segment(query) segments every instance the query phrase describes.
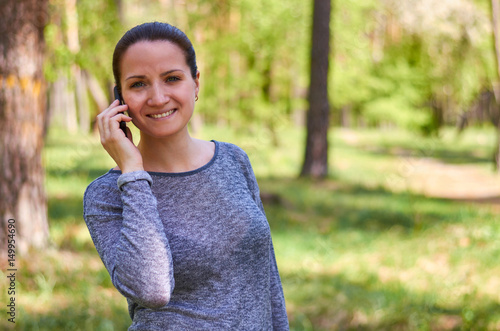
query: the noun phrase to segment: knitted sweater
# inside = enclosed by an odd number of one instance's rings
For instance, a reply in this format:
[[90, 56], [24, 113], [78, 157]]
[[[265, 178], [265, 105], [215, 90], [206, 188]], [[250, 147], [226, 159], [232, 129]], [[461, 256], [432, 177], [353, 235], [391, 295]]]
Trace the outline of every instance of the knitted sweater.
[[132, 323], [130, 330], [289, 330], [283, 293], [272, 244], [269, 227], [259, 195], [259, 189], [247, 155], [235, 145], [215, 141], [215, 153], [209, 163], [196, 170], [180, 173], [163, 173], [140, 171], [123, 174], [119, 171], [111, 170], [91, 183], [84, 194], [84, 218], [95, 246], [115, 286], [127, 299]]

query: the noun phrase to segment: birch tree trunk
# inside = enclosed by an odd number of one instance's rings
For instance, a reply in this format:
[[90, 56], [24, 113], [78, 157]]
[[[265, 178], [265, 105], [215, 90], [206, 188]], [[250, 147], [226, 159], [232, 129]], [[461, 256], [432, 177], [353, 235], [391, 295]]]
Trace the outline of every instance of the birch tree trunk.
[[46, 245], [48, 234], [47, 207], [44, 189], [44, 171], [42, 167], [41, 156], [44, 135], [45, 105], [45, 86], [42, 68], [44, 49], [43, 31], [47, 18], [47, 0], [2, 0], [0, 4], [0, 13], [4, 13], [0, 22], [0, 252], [3, 257], [7, 247], [7, 224], [15, 220], [16, 229], [15, 238], [16, 251], [24, 252], [30, 247], [42, 247]]

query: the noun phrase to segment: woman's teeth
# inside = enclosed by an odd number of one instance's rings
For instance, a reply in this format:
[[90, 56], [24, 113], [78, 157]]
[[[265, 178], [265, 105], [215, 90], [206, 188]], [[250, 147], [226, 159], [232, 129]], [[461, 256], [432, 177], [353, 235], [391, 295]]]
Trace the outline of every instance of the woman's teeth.
[[151, 117], [155, 118], [159, 118], [166, 117], [172, 114], [175, 110], [176, 109], [172, 110], [171, 110], [164, 113], [158, 114], [154, 114], [148, 115]]

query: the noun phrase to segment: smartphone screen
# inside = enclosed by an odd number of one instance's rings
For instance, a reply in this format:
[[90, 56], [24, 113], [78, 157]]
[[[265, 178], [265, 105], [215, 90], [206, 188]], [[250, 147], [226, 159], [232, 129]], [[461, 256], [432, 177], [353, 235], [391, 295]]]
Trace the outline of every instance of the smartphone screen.
[[[114, 98], [120, 101], [120, 105], [123, 105], [124, 103], [124, 102], [118, 90], [117, 86], [116, 85], [114, 88]], [[121, 121], [120, 124], [120, 129], [124, 132], [125, 136], [127, 136], [126, 123], [125, 121]]]

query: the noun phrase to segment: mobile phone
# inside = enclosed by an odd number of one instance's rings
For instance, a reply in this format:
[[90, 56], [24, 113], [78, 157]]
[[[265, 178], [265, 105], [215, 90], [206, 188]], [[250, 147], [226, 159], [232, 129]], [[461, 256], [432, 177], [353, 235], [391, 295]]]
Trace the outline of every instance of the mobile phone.
[[[114, 89], [114, 98], [120, 101], [120, 105], [123, 105], [124, 103], [124, 101], [120, 94], [117, 86], [115, 86]], [[120, 121], [120, 128], [124, 133], [127, 138], [126, 122], [124, 121]]]

